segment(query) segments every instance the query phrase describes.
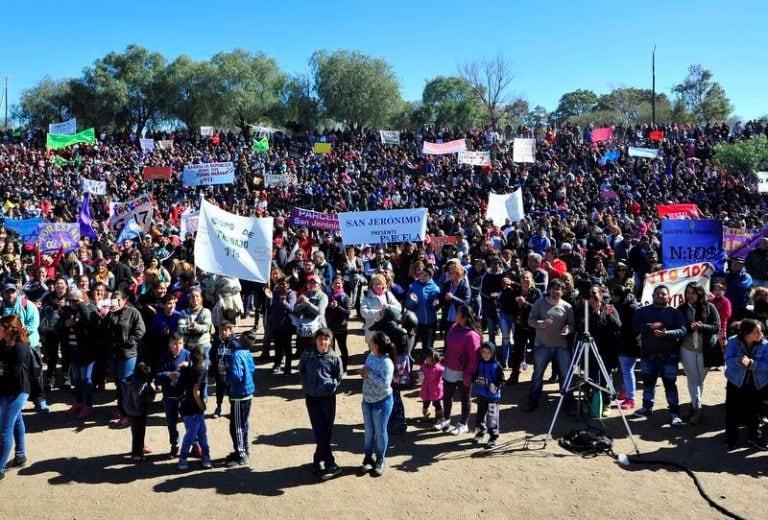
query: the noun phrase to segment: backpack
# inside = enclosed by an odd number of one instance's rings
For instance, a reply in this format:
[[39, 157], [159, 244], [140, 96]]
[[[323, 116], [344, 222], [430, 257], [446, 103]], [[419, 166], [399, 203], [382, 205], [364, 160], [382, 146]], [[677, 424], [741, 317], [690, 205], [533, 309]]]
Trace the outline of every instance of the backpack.
[[606, 435], [602, 434], [598, 435], [586, 430], [572, 430], [559, 440], [559, 445], [565, 449], [574, 453], [582, 454], [585, 457], [594, 457], [602, 453], [612, 453], [612, 439]]
[[40, 322], [38, 330], [41, 335], [49, 335], [57, 333], [58, 331], [60, 319], [60, 311], [55, 307], [51, 305], [43, 305], [40, 311]]

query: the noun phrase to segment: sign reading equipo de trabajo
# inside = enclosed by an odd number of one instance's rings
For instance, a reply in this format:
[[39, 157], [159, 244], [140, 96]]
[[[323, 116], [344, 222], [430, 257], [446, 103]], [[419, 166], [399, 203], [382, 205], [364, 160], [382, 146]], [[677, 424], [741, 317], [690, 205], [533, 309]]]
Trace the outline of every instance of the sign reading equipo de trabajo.
[[222, 162], [220, 163], [204, 163], [192, 165], [185, 165], [183, 172], [183, 184], [186, 186], [192, 186], [222, 184], [230, 183], [234, 183], [234, 166], [232, 162]]
[[272, 240], [273, 218], [257, 218], [234, 215], [202, 200], [194, 252], [196, 266], [205, 271], [237, 278], [259, 282], [268, 282], [272, 257]]
[[426, 232], [427, 218], [427, 208], [415, 208], [413, 209], [405, 209], [339, 213], [339, 221], [343, 244], [348, 245], [370, 243], [419, 242], [423, 240]]

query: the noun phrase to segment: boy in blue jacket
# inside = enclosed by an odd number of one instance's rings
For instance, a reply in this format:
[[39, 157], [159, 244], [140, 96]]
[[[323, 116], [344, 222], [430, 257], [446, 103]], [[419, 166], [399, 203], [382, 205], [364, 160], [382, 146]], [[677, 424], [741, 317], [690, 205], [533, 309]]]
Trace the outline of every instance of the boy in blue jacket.
[[504, 374], [502, 366], [496, 361], [495, 352], [495, 345], [489, 341], [485, 341], [481, 347], [477, 371], [475, 377], [477, 396], [477, 411], [475, 420], [476, 434], [473, 440], [473, 444], [481, 444], [487, 431], [489, 439], [485, 446], [492, 449], [496, 444], [499, 434], [499, 402], [501, 395], [501, 387], [504, 383]]
[[190, 365], [190, 352], [184, 348], [184, 336], [178, 332], [172, 332], [168, 340], [168, 349], [161, 357], [157, 368], [156, 381], [161, 384], [163, 395], [163, 404], [169, 437], [170, 449], [169, 458], [176, 458], [179, 454], [179, 435], [178, 424], [180, 420], [180, 403], [184, 393], [184, 388], [179, 383], [180, 371]]
[[255, 391], [254, 376], [255, 366], [251, 352], [248, 348], [240, 345], [234, 337], [233, 331], [234, 327], [232, 323], [223, 320], [220, 327], [221, 346], [230, 352], [229, 358], [219, 358], [218, 370], [225, 370], [227, 387], [230, 403], [229, 431], [233, 444], [234, 451], [228, 458], [226, 466], [231, 467], [247, 464], [249, 457], [249, 447], [248, 438], [249, 420], [252, 398]]

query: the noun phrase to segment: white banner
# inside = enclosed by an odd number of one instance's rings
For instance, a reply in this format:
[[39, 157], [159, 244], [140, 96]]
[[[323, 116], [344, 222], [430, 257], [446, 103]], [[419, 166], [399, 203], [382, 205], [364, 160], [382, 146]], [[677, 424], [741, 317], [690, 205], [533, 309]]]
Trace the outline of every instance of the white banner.
[[144, 151], [153, 151], [155, 147], [155, 143], [154, 139], [148, 138], [140, 138], [139, 140], [141, 148]]
[[111, 203], [111, 215], [109, 221], [109, 226], [111, 230], [117, 233], [124, 227], [126, 222], [134, 219], [143, 233], [148, 232], [152, 221], [153, 213], [153, 200], [151, 195], [145, 195], [136, 199], [126, 202]]
[[180, 236], [183, 240], [187, 234], [191, 234], [194, 236], [197, 232], [199, 225], [199, 219], [200, 211], [192, 211], [189, 206], [180, 216]]
[[466, 164], [478, 166], [491, 166], [491, 155], [490, 151], [462, 151], [458, 153], [458, 164]]
[[273, 218], [258, 218], [239, 216], [225, 211], [209, 203], [203, 199], [201, 205], [198, 230], [195, 242], [194, 253], [196, 267], [211, 273], [264, 283], [269, 281], [272, 253]]
[[67, 121], [59, 123], [49, 124], [49, 129], [48, 133], [54, 134], [65, 135], [71, 135], [77, 133], [77, 122], [76, 118], [72, 118]]
[[400, 131], [389, 131], [381, 130], [380, 132], [381, 144], [400, 145]]
[[688, 283], [692, 282], [696, 282], [708, 289], [710, 279], [715, 269], [708, 263], [698, 263], [684, 266], [657, 271], [646, 275], [641, 298], [641, 305], [648, 305], [652, 303], [652, 295], [656, 287], [663, 285], [668, 287], [670, 295], [670, 305], [676, 307], [685, 302], [685, 288]]
[[758, 193], [764, 193], [768, 192], [768, 172], [758, 172], [756, 173], [758, 180]]
[[214, 127], [212, 126], [201, 126], [200, 128], [200, 132], [201, 136], [209, 136], [209, 137], [214, 135]]
[[339, 222], [342, 239], [345, 245], [390, 243], [395, 242], [421, 242], [425, 236], [428, 212], [426, 208], [416, 208], [412, 209], [403, 209], [356, 212], [348, 212], [339, 214]]
[[232, 162], [222, 162], [220, 163], [204, 163], [192, 165], [185, 165], [182, 177], [184, 186], [210, 185], [232, 183], [234, 182], [234, 166]]
[[525, 218], [525, 214], [522, 197], [522, 190], [518, 188], [515, 192], [507, 194], [498, 194], [490, 193], [488, 203], [486, 214], [486, 219], [491, 219], [496, 226], [503, 226], [507, 217], [513, 222], [517, 222]]
[[106, 182], [102, 181], [87, 179], [81, 179], [81, 187], [83, 192], [90, 193], [96, 195], [106, 195]]
[[286, 186], [297, 183], [297, 177], [293, 174], [264, 174], [264, 187], [273, 187]]
[[513, 142], [513, 162], [522, 163], [535, 163], [535, 139], [529, 138], [515, 138]]
[[466, 150], [466, 139], [459, 139], [457, 140], [451, 141], [444, 143], [434, 143], [426, 141], [423, 142], [423, 146], [422, 153], [432, 155], [441, 155], [461, 152]]
[[659, 153], [658, 149], [635, 147], [630, 146], [628, 149], [628, 155], [633, 157], [637, 157], [654, 159], [658, 158]]
[[158, 140], [156, 141], [155, 142], [155, 146], [160, 150], [172, 150], [173, 148], [173, 140]]

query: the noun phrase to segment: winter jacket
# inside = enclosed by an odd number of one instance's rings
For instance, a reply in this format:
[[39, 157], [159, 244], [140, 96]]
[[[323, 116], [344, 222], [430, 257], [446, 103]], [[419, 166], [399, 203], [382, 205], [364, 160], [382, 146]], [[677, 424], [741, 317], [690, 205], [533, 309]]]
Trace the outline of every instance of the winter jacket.
[[125, 382], [124, 389], [123, 406], [127, 415], [133, 417], [138, 417], [146, 415], [150, 404], [154, 401], [156, 393], [154, 387], [149, 383], [143, 375], [135, 374]]
[[442, 377], [445, 370], [444, 366], [440, 362], [429, 365], [423, 363], [420, 370], [423, 374], [423, 380], [420, 389], [420, 399], [425, 402], [436, 401], [442, 400], [443, 396], [443, 381]]
[[[170, 350], [166, 350], [161, 357], [158, 363], [156, 379], [161, 385], [163, 394], [163, 398], [173, 398], [178, 399], [183, 396], [183, 387], [179, 385], [178, 377], [180, 374], [180, 365], [185, 362], [190, 362], [191, 353], [183, 347], [177, 356], [173, 356]], [[170, 373], [176, 373], [177, 378], [174, 383], [170, 377]]]
[[411, 283], [406, 295], [405, 306], [410, 310], [414, 311], [421, 325], [437, 323], [437, 311], [438, 307], [434, 306], [433, 302], [440, 299], [440, 287], [431, 279], [425, 283], [417, 279]]
[[[642, 356], [677, 354], [680, 341], [687, 332], [686, 319], [676, 308], [668, 306], [662, 308], [651, 305], [646, 305], [637, 310], [633, 319], [633, 329], [641, 334], [641, 352]], [[650, 325], [657, 322], [661, 322], [666, 330], [665, 336], [657, 338]]]
[[315, 347], [304, 351], [299, 362], [299, 369], [304, 395], [312, 397], [323, 397], [334, 395], [338, 389], [342, 378], [343, 370], [341, 359], [334, 350], [330, 350], [324, 354], [319, 353]]
[[[495, 354], [489, 362], [482, 359], [478, 359], [477, 371], [474, 377], [474, 381], [478, 383], [475, 386], [477, 395], [495, 401], [501, 398], [501, 388], [504, 383], [504, 374], [503, 369], [499, 363], [494, 360]], [[495, 387], [493, 393], [491, 390], [491, 384]]]
[[463, 380], [466, 386], [470, 385], [473, 377], [477, 370], [478, 354], [481, 344], [482, 339], [479, 333], [473, 329], [466, 327], [461, 327], [455, 324], [447, 331], [445, 343], [444, 362], [445, 368], [463, 372]]
[[141, 341], [145, 334], [145, 325], [139, 312], [136, 308], [127, 306], [113, 313], [111, 310], [103, 319], [102, 322], [106, 340], [112, 355], [122, 359], [126, 359], [138, 356], [138, 348]]
[[254, 380], [255, 366], [252, 355], [249, 349], [239, 344], [235, 339], [231, 339], [227, 344], [231, 354], [228, 361], [226, 372], [226, 379], [228, 394], [231, 400], [243, 400], [252, 397], [255, 391], [255, 384]]
[[[738, 387], [742, 386], [748, 371], [752, 372], [754, 379], [754, 387], [759, 390], [768, 385], [768, 341], [762, 339], [760, 343], [754, 346], [751, 351], [745, 345], [737, 336], [729, 338], [725, 352], [725, 358], [726, 366], [725, 375], [727, 380]], [[754, 360], [754, 364], [750, 368], [746, 368], [740, 365], [739, 360], [745, 355]]]

